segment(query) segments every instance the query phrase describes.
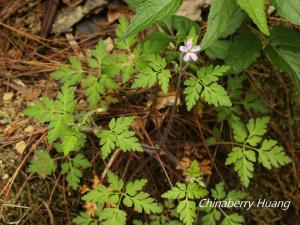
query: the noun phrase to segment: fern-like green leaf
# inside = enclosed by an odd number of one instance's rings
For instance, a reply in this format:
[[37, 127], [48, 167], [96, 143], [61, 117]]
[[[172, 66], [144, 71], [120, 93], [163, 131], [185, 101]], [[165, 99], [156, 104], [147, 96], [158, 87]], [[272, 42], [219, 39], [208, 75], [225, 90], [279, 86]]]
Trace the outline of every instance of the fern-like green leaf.
[[101, 151], [102, 149], [102, 157], [105, 159], [111, 152], [111, 151], [117, 147], [121, 150], [124, 151], [141, 151], [143, 150], [137, 139], [134, 135], [136, 134], [130, 130], [129, 132], [129, 128], [133, 122], [134, 118], [132, 117], [121, 117], [117, 119], [112, 119], [109, 124], [109, 126], [110, 130], [101, 131], [99, 134], [99, 138], [101, 139], [100, 144], [102, 146]]
[[215, 106], [230, 106], [232, 105], [229, 97], [225, 89], [217, 83], [220, 76], [221, 76], [231, 68], [228, 66], [217, 66], [213, 67], [212, 65], [207, 67], [204, 67], [197, 71], [197, 78], [195, 77], [190, 78], [185, 81], [185, 85], [186, 87], [184, 91], [187, 107], [189, 111], [193, 107], [201, 96], [206, 102]]
[[34, 154], [33, 160], [30, 164], [29, 166], [28, 171], [32, 173], [36, 173], [43, 178], [44, 178], [47, 176], [52, 174], [56, 169], [56, 165], [54, 159], [52, 158], [51, 157], [48, 152], [41, 150], [37, 150]]
[[80, 82], [83, 74], [83, 69], [81, 63], [79, 59], [75, 57], [71, 57], [70, 60], [70, 64], [72, 65], [66, 66], [67, 65], [62, 66], [58, 69], [50, 74], [54, 79], [59, 80], [63, 83], [67, 82], [70, 85], [72, 85]]
[[291, 162], [291, 161], [290, 157], [287, 156], [282, 147], [277, 145], [277, 142], [278, 141], [270, 139], [272, 140], [264, 140], [259, 150], [258, 161], [263, 164], [262, 165], [268, 169], [271, 169], [272, 166], [277, 167], [278, 167], [282, 166]]

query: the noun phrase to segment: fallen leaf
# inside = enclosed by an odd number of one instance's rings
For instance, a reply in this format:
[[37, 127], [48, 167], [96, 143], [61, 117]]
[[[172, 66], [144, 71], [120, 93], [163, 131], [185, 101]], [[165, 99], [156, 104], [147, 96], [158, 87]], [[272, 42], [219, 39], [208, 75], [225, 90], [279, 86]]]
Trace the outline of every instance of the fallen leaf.
[[212, 168], [211, 161], [207, 159], [202, 160], [199, 164], [200, 170], [203, 175], [211, 175], [212, 173]]
[[[157, 100], [156, 109], [158, 110], [168, 107], [173, 106], [175, 104], [176, 96], [176, 92], [171, 92], [167, 95], [163, 95], [163, 94], [159, 96]], [[177, 100], [177, 106], [181, 104], [181, 101], [179, 97]]]
[[93, 187], [94, 188], [101, 183], [101, 181], [97, 175], [94, 175], [93, 182], [92, 188]]
[[37, 88], [24, 88], [22, 92], [23, 97], [24, 95], [24, 100], [29, 101], [35, 100], [40, 96], [41, 92], [41, 90]]
[[4, 129], [4, 136], [10, 136], [17, 128], [17, 124], [18, 123], [14, 122], [12, 124]]
[[96, 216], [95, 215], [95, 211], [97, 210], [97, 206], [96, 203], [90, 202], [86, 202], [84, 206], [85, 209], [86, 207], [87, 213], [88, 215], [92, 217]]
[[81, 186], [79, 188], [80, 195], [81, 193], [82, 195], [90, 191], [90, 189], [85, 185]]

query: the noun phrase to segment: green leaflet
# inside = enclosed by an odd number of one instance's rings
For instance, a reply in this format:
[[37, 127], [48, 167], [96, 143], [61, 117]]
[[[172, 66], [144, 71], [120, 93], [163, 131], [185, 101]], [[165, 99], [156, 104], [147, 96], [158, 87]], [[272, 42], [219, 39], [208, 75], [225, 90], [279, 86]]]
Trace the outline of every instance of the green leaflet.
[[253, 62], [260, 54], [260, 53], [262, 46], [259, 39], [249, 30], [245, 28], [241, 28], [238, 34], [234, 39], [232, 46], [229, 49], [228, 55], [225, 59], [226, 64], [231, 66], [231, 68], [230, 72], [233, 73], [239, 73], [248, 68]]
[[125, 152], [128, 151], [142, 151], [142, 148], [139, 143], [137, 137], [136, 139], [135, 134], [134, 132], [129, 130], [130, 127], [133, 122], [134, 118], [132, 117], [121, 117], [116, 119], [112, 119], [109, 124], [109, 129], [111, 130], [105, 130], [100, 132], [98, 135], [100, 139], [100, 145], [102, 146], [101, 150], [103, 159], [107, 158], [107, 156], [111, 153], [112, 149], [113, 151], [116, 147]]
[[[282, 166], [291, 162], [291, 160], [286, 154], [281, 146], [277, 145], [277, 142], [273, 140], [263, 139], [263, 135], [265, 135], [267, 131], [267, 126], [269, 122], [270, 118], [268, 117], [263, 117], [255, 119], [250, 119], [246, 126], [237, 124], [233, 124], [232, 128], [233, 128], [234, 137], [235, 141], [243, 144], [242, 147], [234, 147], [227, 157], [225, 164], [227, 165], [234, 164], [234, 169], [238, 174], [240, 178], [242, 183], [245, 187], [249, 187], [250, 180], [253, 176], [254, 167], [254, 163], [258, 161], [258, 162], [268, 169], [271, 169], [272, 166], [277, 167]], [[257, 159], [257, 153], [258, 155], [258, 160]]]
[[115, 32], [116, 32], [117, 39], [114, 40], [115, 43], [119, 49], [130, 49], [131, 46], [135, 44], [137, 40], [135, 36], [128, 37], [128, 38], [124, 40], [120, 40], [118, 39], [125, 31], [129, 25], [129, 23], [126, 18], [127, 17], [121, 16], [119, 20], [119, 24], [118, 24]]
[[71, 65], [69, 66], [62, 66], [58, 69], [50, 74], [54, 79], [59, 80], [63, 83], [68, 82], [69, 85], [72, 85], [80, 82], [83, 74], [83, 69], [81, 63], [79, 59], [75, 57], [71, 57], [70, 60], [69, 59]]
[[44, 123], [49, 122], [48, 140], [51, 144], [66, 133], [70, 129], [69, 124], [73, 122], [74, 118], [73, 119], [73, 114], [75, 110], [76, 105], [76, 101], [74, 98], [74, 92], [66, 82], [62, 88], [61, 92], [59, 92], [55, 101], [51, 100], [45, 96], [41, 102], [35, 102], [34, 105], [29, 107], [24, 111], [25, 115], [30, 116], [38, 120], [39, 122]]
[[291, 22], [297, 25], [300, 25], [300, 12], [299, 1], [297, 0], [271, 0], [272, 5], [275, 7], [279, 14], [281, 16], [285, 18]]
[[177, 9], [181, 4], [181, 0], [167, 0], [163, 1], [151, 0], [145, 0], [143, 3], [138, 5], [136, 10], [136, 14], [132, 19], [129, 26], [128, 27], [120, 38], [122, 40], [123, 40], [134, 34], [135, 34], [147, 28], [152, 25], [152, 24], [172, 15]]
[[278, 25], [273, 28], [271, 32], [270, 40], [270, 44], [265, 48], [265, 51], [271, 60], [273, 64], [282, 70], [289, 72], [293, 81], [296, 90], [298, 95], [298, 99], [300, 99], [300, 61], [298, 60], [300, 56], [300, 45], [299, 41], [300, 35], [298, 32], [291, 30], [281, 25]]
[[179, 215], [180, 220], [184, 222], [184, 224], [188, 225], [192, 225], [194, 222], [196, 214], [196, 204], [194, 200], [194, 199], [198, 199], [202, 198], [208, 194], [207, 190], [202, 187], [197, 183], [189, 183], [187, 186], [186, 184], [177, 182], [176, 185], [162, 195], [163, 198], [170, 199], [179, 199], [179, 203], [177, 207], [176, 206], [176, 210]]
[[266, 15], [265, 10], [265, 0], [236, 0], [237, 2], [243, 10], [245, 10], [249, 16], [258, 27], [260, 30], [262, 32], [267, 35], [271, 35], [270, 34], [268, 27]]
[[277, 145], [277, 141], [275, 140], [269, 139], [271, 140], [264, 140], [259, 150], [259, 154], [258, 159], [261, 164], [268, 169], [271, 169], [272, 166], [277, 167], [278, 167], [282, 166], [291, 162], [291, 160], [284, 152], [282, 147]]
[[170, 72], [166, 67], [167, 64], [165, 59], [164, 59], [158, 55], [151, 55], [147, 56], [147, 61], [149, 61], [149, 66], [140, 69], [139, 73], [134, 81], [133, 85], [132, 83], [132, 88], [141, 88], [152, 87], [158, 82], [161, 88], [165, 94], [167, 94], [169, 86], [169, 81], [171, 77], [171, 73]]
[[68, 162], [66, 162], [62, 165], [62, 169], [61, 173], [63, 174], [67, 174], [66, 179], [71, 187], [75, 190], [78, 188], [80, 182], [80, 178], [83, 176], [81, 170], [79, 170], [83, 168], [87, 168], [91, 166], [91, 163], [86, 159], [84, 155], [80, 154], [79, 154], [74, 157], [75, 158], [70, 158]]
[[225, 89], [220, 85], [216, 83], [220, 76], [224, 75], [224, 73], [228, 71], [230, 67], [228, 66], [215, 66], [215, 68], [211, 65], [207, 67], [203, 67], [197, 71], [197, 77], [193, 77], [186, 80], [184, 83], [186, 87], [184, 91], [186, 101], [187, 109], [191, 110], [194, 105], [196, 104], [200, 97], [204, 99], [207, 103], [216, 106], [231, 106], [231, 102], [229, 97]]
[[[132, 207], [136, 211], [140, 213], [144, 212], [148, 214], [153, 213], [160, 213], [162, 210], [161, 206], [155, 202], [155, 200], [151, 197], [149, 193], [141, 191], [147, 182], [146, 179], [135, 180], [124, 185], [124, 181], [112, 172], [109, 170], [107, 174], [108, 178], [109, 188], [102, 184], [98, 185], [81, 198], [85, 201], [104, 205], [104, 209], [99, 212], [99, 220], [103, 221], [103, 224], [116, 225], [120, 224], [125, 225], [127, 215], [125, 211], [119, 209], [121, 203], [128, 207]], [[117, 206], [113, 208], [109, 208], [109, 204], [113, 204]]]
[[114, 78], [120, 71], [120, 65], [116, 61], [115, 57], [110, 56], [103, 41], [100, 39], [96, 46], [91, 52], [91, 54], [87, 62], [90, 68], [97, 70], [98, 74], [94, 75], [88, 75], [86, 79], [84, 79], [82, 84], [86, 89], [85, 94], [89, 103], [92, 107], [95, 107], [99, 101], [102, 95], [105, 93], [106, 89], [112, 90], [116, 88], [117, 86], [116, 82]]
[[28, 171], [32, 173], [36, 173], [43, 178], [44, 178], [47, 176], [52, 174], [56, 169], [56, 165], [54, 159], [52, 158], [51, 157], [48, 152], [41, 150], [36, 150], [34, 153], [33, 162], [32, 160], [29, 166]]
[[244, 222], [244, 217], [236, 213], [232, 213], [234, 214], [230, 214], [225, 217], [221, 224], [222, 225], [242, 225]]
[[212, 45], [218, 38], [226, 37], [231, 34], [235, 32], [240, 26], [245, 17], [244, 13], [240, 8], [235, 2], [235, 0], [212, 0], [211, 5], [210, 12], [208, 18], [208, 25], [207, 30], [201, 43], [201, 49], [205, 49]]
[[97, 225], [97, 221], [89, 216], [86, 212], [81, 212], [80, 215], [79, 215], [71, 221], [78, 225]]
[[[225, 208], [223, 206], [222, 210], [219, 209], [215, 207], [210, 207], [209, 205], [207, 208], [204, 201], [203, 205], [201, 201], [201, 203], [200, 210], [206, 213], [206, 215], [202, 216], [201, 219], [203, 225], [214, 225], [219, 224], [218, 222], [222, 221], [220, 224], [230, 224], [241, 225], [244, 220], [243, 216], [242, 216], [237, 213], [230, 214], [223, 212], [227, 209], [229, 209], [229, 207]], [[211, 194], [212, 198], [217, 200], [224, 201], [240, 201], [246, 197], [246, 193], [236, 190], [232, 190], [227, 193], [225, 192], [224, 185], [223, 183], [219, 183], [215, 185], [214, 189], [211, 190]]]
[[121, 210], [118, 208], [106, 208], [101, 212], [100, 217], [100, 219], [104, 221], [102, 224], [105, 225], [125, 225], [126, 223], [126, 219], [127, 215], [125, 211]]

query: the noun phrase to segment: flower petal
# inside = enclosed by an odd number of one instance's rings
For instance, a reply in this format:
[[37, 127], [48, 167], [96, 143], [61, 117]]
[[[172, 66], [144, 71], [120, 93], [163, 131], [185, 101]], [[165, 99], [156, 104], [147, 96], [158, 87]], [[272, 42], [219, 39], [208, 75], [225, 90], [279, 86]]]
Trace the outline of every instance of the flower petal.
[[192, 39], [189, 39], [186, 44], [186, 47], [190, 50], [191, 49], [193, 44]]
[[197, 55], [194, 53], [190, 53], [190, 57], [191, 57], [193, 61], [197, 61], [198, 59]]
[[188, 52], [188, 50], [186, 46], [180, 46], [179, 49], [181, 52]]
[[195, 47], [190, 50], [190, 51], [195, 52], [197, 52], [201, 50], [201, 49], [200, 45], [196, 45]]
[[191, 53], [190, 54], [189, 52], [185, 54], [183, 58], [183, 59], [185, 62], [189, 61]]

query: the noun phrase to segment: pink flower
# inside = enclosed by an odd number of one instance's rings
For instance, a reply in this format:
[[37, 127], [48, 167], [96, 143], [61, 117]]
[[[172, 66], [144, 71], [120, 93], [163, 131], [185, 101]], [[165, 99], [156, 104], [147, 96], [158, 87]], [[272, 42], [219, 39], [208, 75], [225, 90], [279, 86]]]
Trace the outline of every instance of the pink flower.
[[196, 52], [200, 51], [201, 49], [200, 45], [195, 45], [197, 46], [193, 47], [193, 43], [191, 39], [189, 39], [186, 43], [186, 45], [184, 46], [180, 46], [179, 50], [182, 52], [186, 53], [183, 58], [184, 61], [186, 62], [190, 60], [190, 57], [193, 61], [197, 61], [198, 59], [197, 54], [196, 56]]

